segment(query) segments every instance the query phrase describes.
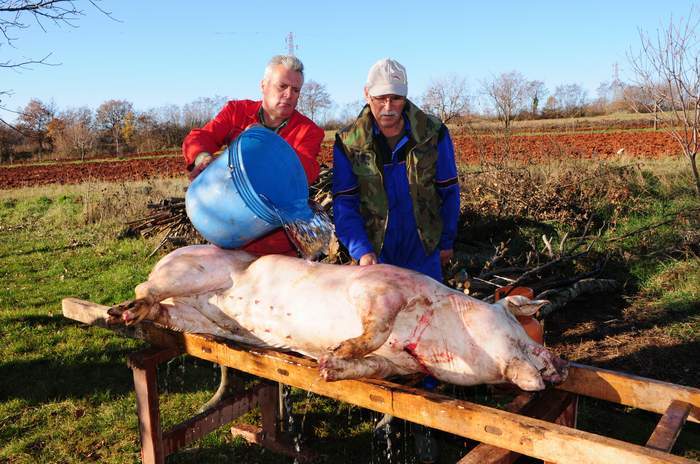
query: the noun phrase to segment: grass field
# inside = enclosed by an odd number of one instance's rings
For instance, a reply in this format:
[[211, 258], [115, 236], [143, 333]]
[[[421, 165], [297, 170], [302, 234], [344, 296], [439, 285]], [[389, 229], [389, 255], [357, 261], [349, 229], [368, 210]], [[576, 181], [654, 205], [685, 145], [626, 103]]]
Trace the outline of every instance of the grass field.
[[[131, 463], [139, 461], [138, 431], [132, 379], [124, 357], [143, 345], [103, 329], [83, 327], [61, 316], [60, 300], [70, 296], [110, 305], [132, 297], [133, 287], [143, 281], [161, 254], [148, 258], [158, 239], [118, 238], [124, 222], [147, 215], [146, 202], [181, 195], [185, 180], [156, 180], [121, 184], [90, 183], [71, 186], [50, 186], [0, 191], [0, 443], [0, 463]], [[611, 226], [606, 231], [610, 238], [650, 227], [648, 231], [607, 243], [619, 258], [610, 262], [606, 275], [625, 280], [622, 294], [581, 301], [554, 315], [546, 327], [550, 347], [567, 357], [698, 387], [699, 360], [695, 354], [700, 345], [700, 259], [692, 244], [700, 222], [700, 214], [655, 227], [677, 213], [700, 208], [687, 179], [682, 161], [667, 160], [647, 163], [637, 169], [629, 194], [616, 202], [610, 191], [620, 187], [613, 183], [601, 186], [602, 198], [590, 205]], [[294, 390], [294, 419], [303, 430], [303, 444], [322, 455], [324, 463], [386, 462], [385, 443], [372, 439], [371, 429], [376, 414]], [[500, 203], [493, 193], [477, 192], [483, 180], [475, 166], [461, 175], [466, 209], [481, 219], [470, 224], [465, 232], [470, 234], [463, 252], [518, 230], [518, 234], [535, 236], [545, 230], [561, 233], [571, 227], [568, 219], [540, 217], [533, 206], [525, 212], [530, 230], [514, 219], [515, 204]], [[180, 357], [163, 366], [159, 374], [163, 425], [168, 427], [192, 415], [209, 397], [218, 384], [218, 370], [210, 364]], [[171, 463], [292, 462], [262, 449], [231, 438], [224, 427], [168, 459]], [[642, 444], [656, 416], [584, 400], [580, 420], [581, 427]], [[549, 179], [592, 167], [530, 166], [527, 181], [543, 187]], [[674, 452], [700, 459], [700, 431], [697, 424], [688, 424]], [[413, 462], [412, 443], [405, 424], [400, 422], [393, 452], [396, 462]], [[454, 462], [465, 449], [462, 441], [440, 434], [443, 450], [442, 462]], [[459, 394], [476, 401], [487, 401], [486, 388], [460, 389]], [[512, 180], [501, 179], [514, 195]], [[617, 338], [628, 344], [611, 349]], [[255, 413], [240, 420], [254, 423]]]

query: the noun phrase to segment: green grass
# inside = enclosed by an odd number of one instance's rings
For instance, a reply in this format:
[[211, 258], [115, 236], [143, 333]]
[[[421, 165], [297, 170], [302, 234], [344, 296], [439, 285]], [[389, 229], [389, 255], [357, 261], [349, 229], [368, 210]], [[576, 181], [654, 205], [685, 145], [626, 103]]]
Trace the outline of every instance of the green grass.
[[[164, 180], [150, 183], [90, 184], [62, 187], [53, 186], [0, 191], [0, 457], [1, 463], [132, 463], [139, 462], [138, 428], [131, 372], [125, 365], [126, 356], [144, 346], [141, 342], [119, 336], [108, 330], [82, 326], [61, 316], [60, 302], [63, 297], [75, 297], [109, 305], [132, 297], [134, 286], [144, 280], [159, 257], [147, 258], [158, 239], [117, 239], [123, 222], [146, 215], [146, 202], [168, 196], [182, 196], [183, 181]], [[699, 259], [661, 256], [643, 257], [636, 252], [644, 240], [635, 236], [618, 243], [621, 252], [633, 253], [625, 274], [635, 281], [638, 291], [632, 295], [678, 316], [664, 330], [681, 341], [697, 341], [700, 330], [698, 319], [700, 268]], [[303, 422], [305, 445], [326, 457], [327, 462], [367, 462], [381, 455], [386, 444], [373, 442], [370, 430], [376, 414], [293, 389], [295, 418], [299, 426]], [[211, 364], [181, 356], [159, 367], [162, 418], [165, 429], [189, 417], [208, 399], [218, 382], [218, 371]], [[651, 166], [650, 173], [637, 194], [643, 201], [621, 212], [616, 233], [624, 233], [660, 220], [670, 212], [698, 205], [667, 173], [675, 169]], [[168, 459], [172, 463], [258, 462], [263, 463], [292, 462], [262, 449], [233, 439], [225, 426]], [[445, 436], [444, 462], [454, 462], [464, 449], [462, 443]], [[396, 424], [402, 434], [396, 445], [410, 461], [412, 443], [403, 423]], [[654, 233], [657, 241], [673, 242], [681, 229], [669, 226]], [[533, 221], [532, 229], [522, 228], [525, 234], [540, 235], [543, 227], [566, 229], [561, 224], [538, 225]], [[256, 422], [255, 411], [239, 419], [243, 422]], [[684, 452], [697, 454], [697, 448], [685, 447]], [[602, 427], [591, 419], [591, 427]]]

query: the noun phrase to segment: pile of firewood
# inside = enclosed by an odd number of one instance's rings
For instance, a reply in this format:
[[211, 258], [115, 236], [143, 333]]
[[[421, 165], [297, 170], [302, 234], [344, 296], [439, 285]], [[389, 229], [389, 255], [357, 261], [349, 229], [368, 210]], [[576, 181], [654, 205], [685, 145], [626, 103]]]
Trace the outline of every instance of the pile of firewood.
[[153, 255], [160, 249], [167, 245], [172, 248], [188, 245], [207, 243], [192, 225], [186, 213], [185, 206], [185, 199], [180, 197], [172, 197], [147, 205], [148, 209], [152, 211], [149, 215], [143, 218], [128, 222], [121, 234], [122, 237], [136, 236], [149, 237], [158, 236], [162, 238], [159, 243], [149, 256]]

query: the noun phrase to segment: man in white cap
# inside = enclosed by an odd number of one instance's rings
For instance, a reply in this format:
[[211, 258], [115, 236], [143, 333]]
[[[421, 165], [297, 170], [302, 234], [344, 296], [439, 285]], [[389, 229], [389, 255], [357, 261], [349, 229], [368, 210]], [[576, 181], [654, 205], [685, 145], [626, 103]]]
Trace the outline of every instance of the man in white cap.
[[[442, 282], [442, 266], [452, 257], [459, 213], [459, 189], [453, 145], [446, 127], [438, 118], [426, 114], [407, 99], [408, 88], [405, 68], [395, 60], [384, 58], [370, 68], [363, 94], [367, 103], [355, 122], [337, 133], [334, 148], [333, 195], [334, 222], [337, 236], [360, 265], [387, 263], [411, 269], [428, 275]], [[437, 444], [429, 429], [412, 427], [420, 463], [430, 463], [437, 461]], [[422, 386], [433, 389], [436, 381], [428, 375]], [[393, 417], [386, 415], [379, 424], [388, 425]]]
[[370, 68], [364, 94], [367, 103], [354, 123], [338, 132], [334, 148], [333, 203], [336, 234], [354, 259], [361, 265], [387, 263], [415, 270], [442, 281], [442, 266], [452, 257], [459, 213], [459, 190], [453, 145], [446, 127], [439, 119], [425, 113], [406, 98], [408, 89], [405, 67], [393, 59], [385, 58], [377, 62]]

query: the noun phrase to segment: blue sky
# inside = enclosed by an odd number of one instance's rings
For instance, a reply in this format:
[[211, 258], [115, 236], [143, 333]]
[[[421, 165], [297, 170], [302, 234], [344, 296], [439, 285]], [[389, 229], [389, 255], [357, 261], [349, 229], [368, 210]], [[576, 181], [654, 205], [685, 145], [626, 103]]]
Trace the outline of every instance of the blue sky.
[[[373, 62], [389, 55], [407, 67], [410, 97], [422, 94], [431, 79], [453, 73], [466, 78], [471, 94], [479, 94], [481, 81], [510, 70], [520, 71], [529, 80], [543, 80], [551, 93], [559, 84], [578, 83], [593, 97], [600, 82], [612, 80], [613, 64], [618, 63], [621, 79], [627, 78], [627, 51], [639, 45], [638, 28], [653, 32], [673, 17], [687, 16], [693, 2], [669, 0], [547, 1], [375, 1], [331, 2], [251, 1], [103, 0], [101, 5], [120, 21], [112, 21], [81, 0], [76, 1], [87, 13], [74, 28], [46, 24], [46, 32], [35, 26], [14, 33], [16, 49], [0, 46], [0, 62], [10, 59], [39, 58], [52, 51], [52, 60], [61, 66], [32, 66], [32, 70], [12, 71], [0, 69], [0, 90], [12, 90], [12, 95], [2, 97], [2, 104], [10, 108], [22, 107], [32, 98], [55, 102], [59, 109], [85, 105], [94, 108], [107, 99], [129, 99], [139, 111], [168, 104], [182, 105], [199, 97], [221, 95], [236, 98], [259, 98], [259, 81], [266, 62], [272, 55], [286, 52], [285, 36], [293, 31], [299, 57], [305, 62], [307, 78], [325, 84], [333, 100], [340, 106], [360, 98], [367, 72]], [[11, 118], [7, 113], [0, 112], [0, 117]]]

